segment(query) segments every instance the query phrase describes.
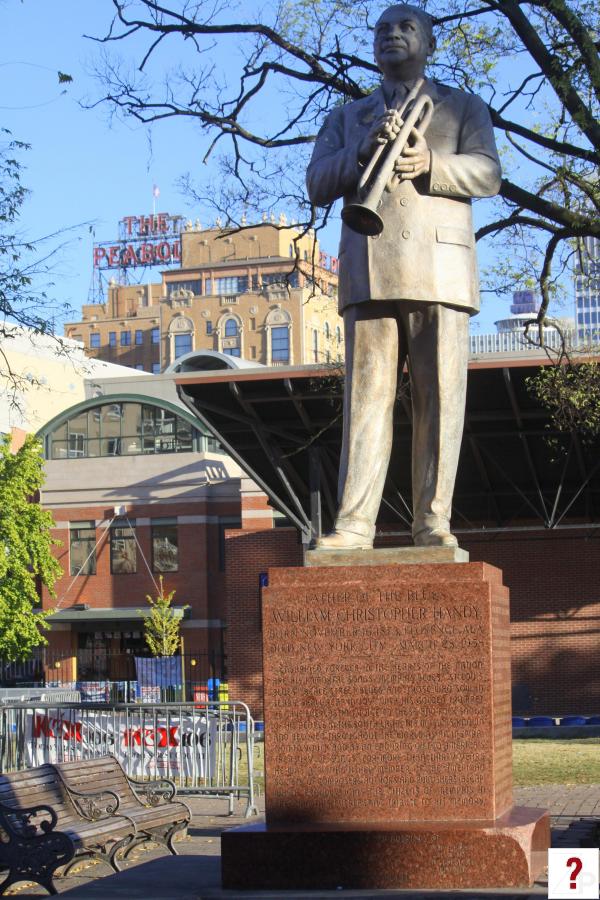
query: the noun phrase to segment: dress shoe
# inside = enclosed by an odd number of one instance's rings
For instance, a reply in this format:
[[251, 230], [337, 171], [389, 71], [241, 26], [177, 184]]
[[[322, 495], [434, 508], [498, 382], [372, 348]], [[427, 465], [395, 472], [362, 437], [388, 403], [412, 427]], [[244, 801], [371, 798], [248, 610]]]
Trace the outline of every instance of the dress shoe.
[[433, 547], [441, 547], [458, 548], [458, 540], [451, 532], [443, 528], [425, 528], [414, 535], [414, 542], [415, 546]]
[[335, 530], [329, 534], [321, 537], [315, 542], [315, 549], [320, 550], [361, 550], [372, 549], [372, 541], [361, 535], [352, 532], [341, 530]]

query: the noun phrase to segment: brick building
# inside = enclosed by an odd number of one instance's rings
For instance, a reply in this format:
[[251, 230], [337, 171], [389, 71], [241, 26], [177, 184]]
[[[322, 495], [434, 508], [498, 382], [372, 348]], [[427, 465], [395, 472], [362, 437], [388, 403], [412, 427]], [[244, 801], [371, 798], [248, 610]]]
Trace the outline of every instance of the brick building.
[[163, 271], [161, 283], [140, 285], [110, 284], [105, 302], [83, 305], [81, 321], [66, 324], [65, 334], [84, 343], [90, 356], [153, 373], [162, 372], [188, 353], [209, 350], [249, 360], [257, 364], [276, 365], [337, 362], [343, 358], [342, 322], [337, 311], [337, 261], [322, 252], [314, 235], [301, 233], [296, 227], [264, 223], [239, 230], [216, 228], [189, 230], [179, 234], [181, 266]]

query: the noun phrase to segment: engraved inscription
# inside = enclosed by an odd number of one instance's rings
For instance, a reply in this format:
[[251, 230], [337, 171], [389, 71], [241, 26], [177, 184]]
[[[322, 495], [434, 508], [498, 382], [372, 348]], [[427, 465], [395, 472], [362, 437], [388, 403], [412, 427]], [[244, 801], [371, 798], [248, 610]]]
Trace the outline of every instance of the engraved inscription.
[[489, 615], [486, 602], [473, 586], [467, 599], [458, 601], [437, 586], [311, 591], [297, 597], [283, 590], [270, 592], [264, 615], [265, 700], [268, 758], [278, 760], [267, 778], [269, 791], [285, 808], [286, 797], [303, 796], [312, 816], [321, 820], [357, 819], [361, 817], [435, 819], [487, 816], [492, 770], [491, 666], [489, 648]]

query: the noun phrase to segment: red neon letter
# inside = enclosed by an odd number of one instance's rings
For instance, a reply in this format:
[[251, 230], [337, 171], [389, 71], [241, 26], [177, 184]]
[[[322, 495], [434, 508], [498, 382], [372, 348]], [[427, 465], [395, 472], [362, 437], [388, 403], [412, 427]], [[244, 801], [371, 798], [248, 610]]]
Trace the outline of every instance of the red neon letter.
[[170, 260], [171, 254], [171, 248], [169, 242], [161, 242], [156, 248], [156, 254], [159, 258], [161, 260], [165, 262]]
[[131, 235], [133, 232], [133, 223], [137, 222], [137, 217], [133, 216], [123, 217], [122, 222], [125, 224], [126, 228], [127, 235]]
[[135, 249], [130, 243], [125, 249], [122, 258], [121, 262], [124, 266], [128, 265], [132, 265], [134, 266], [138, 264], [138, 259], [136, 255]]
[[154, 259], [154, 249], [153, 244], [145, 243], [140, 246], [139, 251], [139, 262], [143, 265], [152, 263]]
[[117, 245], [114, 245], [109, 248], [108, 261], [108, 267], [114, 267], [120, 265], [120, 252], [121, 248]]
[[94, 259], [93, 263], [94, 267], [98, 267], [102, 261], [106, 256], [106, 252], [104, 248], [96, 246], [93, 251]]

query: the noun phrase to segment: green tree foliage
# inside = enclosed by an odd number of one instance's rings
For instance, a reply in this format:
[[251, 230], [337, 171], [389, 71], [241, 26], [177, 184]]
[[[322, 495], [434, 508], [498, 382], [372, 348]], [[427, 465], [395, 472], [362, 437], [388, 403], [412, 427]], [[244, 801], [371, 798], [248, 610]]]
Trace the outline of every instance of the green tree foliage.
[[40, 507], [37, 497], [43, 482], [43, 461], [41, 444], [32, 436], [28, 437], [20, 450], [13, 454], [10, 448], [10, 437], [5, 436], [0, 442], [0, 659], [10, 661], [27, 659], [35, 647], [47, 643], [43, 633], [47, 626], [47, 613], [41, 613], [37, 584], [43, 584], [54, 597], [54, 583], [62, 573], [61, 567], [52, 554], [52, 546], [58, 544], [51, 536], [52, 515]]
[[541, 403], [549, 410], [553, 427], [561, 433], [570, 434], [575, 432], [581, 436], [584, 441], [590, 441], [600, 433], [600, 366], [593, 361], [574, 363], [568, 359], [562, 364], [541, 367], [538, 373], [528, 380], [529, 387]]
[[[279, 0], [258, 4], [232, 4], [217, 0], [128, 0], [104, 0], [114, 17], [101, 40], [105, 49], [125, 45], [129, 59], [137, 52], [137, 70], [110, 53], [101, 69], [103, 100], [119, 113], [146, 123], [178, 116], [196, 123], [204, 134], [205, 159], [217, 149], [222, 151], [220, 178], [198, 189], [187, 183], [202, 203], [214, 202], [226, 224], [240, 224], [243, 210], [281, 209], [318, 229], [330, 212], [310, 209], [303, 190], [304, 170], [311, 145], [329, 109], [370, 92], [379, 78], [372, 56], [372, 27], [389, 0]], [[464, 90], [477, 92], [487, 101], [501, 147], [505, 172], [499, 200], [482, 202], [478, 238], [491, 237], [501, 249], [492, 287], [508, 291], [537, 282], [543, 294], [542, 319], [565, 267], [573, 262], [586, 235], [600, 237], [600, 8], [596, 0], [413, 0], [434, 17], [439, 47], [429, 70], [432, 77]]]
[[159, 579], [159, 591], [155, 598], [150, 595], [146, 595], [146, 600], [151, 608], [150, 616], [144, 620], [144, 634], [146, 643], [151, 653], [156, 657], [172, 657], [180, 645], [180, 623], [171, 605], [175, 594], [175, 590], [165, 593], [162, 575]]

